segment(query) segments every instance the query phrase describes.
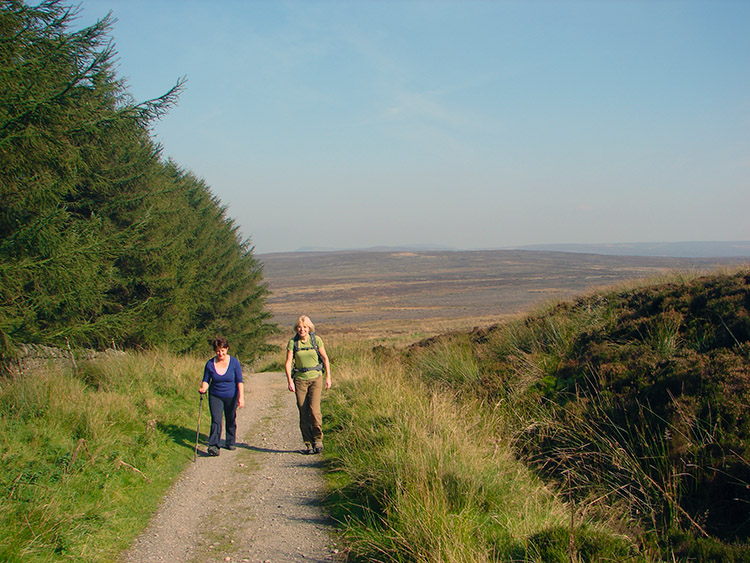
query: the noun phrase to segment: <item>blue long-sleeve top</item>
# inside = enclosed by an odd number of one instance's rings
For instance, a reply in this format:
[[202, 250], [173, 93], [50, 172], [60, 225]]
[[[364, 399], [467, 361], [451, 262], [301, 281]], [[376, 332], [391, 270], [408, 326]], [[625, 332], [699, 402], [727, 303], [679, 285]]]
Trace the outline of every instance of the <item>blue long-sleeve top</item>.
[[228, 398], [234, 397], [238, 393], [237, 384], [243, 382], [241, 365], [238, 359], [230, 355], [229, 365], [226, 372], [222, 375], [218, 374], [216, 371], [213, 359], [208, 360], [204, 369], [203, 382], [209, 383], [209, 393], [217, 397]]

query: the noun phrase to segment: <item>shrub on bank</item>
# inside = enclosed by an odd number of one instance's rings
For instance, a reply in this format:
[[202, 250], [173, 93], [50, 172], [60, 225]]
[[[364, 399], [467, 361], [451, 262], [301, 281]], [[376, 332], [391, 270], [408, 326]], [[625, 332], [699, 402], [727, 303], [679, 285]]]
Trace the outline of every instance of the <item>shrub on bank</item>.
[[[750, 561], [748, 505], [750, 501], [750, 418], [746, 412], [750, 399], [750, 273], [742, 271], [702, 276], [681, 274], [638, 286], [610, 290], [553, 305], [519, 320], [465, 334], [447, 334], [417, 343], [403, 354], [376, 348], [366, 361], [345, 359], [336, 372], [351, 377], [328, 399], [334, 446], [331, 457], [334, 514], [343, 525], [354, 559], [368, 561], [720, 561], [728, 563]], [[533, 473], [513, 463], [515, 454]], [[521, 501], [540, 507], [531, 514]], [[523, 486], [509, 474], [523, 475]], [[511, 482], [513, 493], [501, 492]]]
[[750, 500], [750, 418], [747, 413], [750, 395], [750, 272], [741, 271], [701, 276], [683, 276], [633, 288], [604, 291], [570, 302], [560, 303], [520, 321], [473, 333], [475, 350], [482, 367], [482, 390], [489, 405], [501, 404], [515, 420], [514, 439], [518, 453], [543, 476], [584, 504], [598, 498], [600, 504], [622, 505], [633, 530], [646, 530], [662, 547], [666, 557], [696, 558], [706, 550], [723, 551], [721, 561], [748, 561], [735, 554], [750, 551], [750, 520], [747, 509]]

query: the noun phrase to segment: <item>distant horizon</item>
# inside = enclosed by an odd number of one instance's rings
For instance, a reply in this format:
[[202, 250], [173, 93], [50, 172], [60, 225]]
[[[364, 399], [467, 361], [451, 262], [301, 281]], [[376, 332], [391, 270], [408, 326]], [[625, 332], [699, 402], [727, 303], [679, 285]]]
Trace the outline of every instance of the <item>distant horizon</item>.
[[449, 246], [424, 244], [382, 245], [356, 248], [310, 247], [303, 247], [290, 251], [256, 253], [257, 256], [272, 254], [288, 254], [322, 252], [466, 252], [515, 250], [602, 254], [607, 255], [623, 255], [651, 257], [710, 258], [750, 258], [750, 241], [696, 241], [652, 242], [598, 243], [558, 243], [480, 248], [458, 248]]

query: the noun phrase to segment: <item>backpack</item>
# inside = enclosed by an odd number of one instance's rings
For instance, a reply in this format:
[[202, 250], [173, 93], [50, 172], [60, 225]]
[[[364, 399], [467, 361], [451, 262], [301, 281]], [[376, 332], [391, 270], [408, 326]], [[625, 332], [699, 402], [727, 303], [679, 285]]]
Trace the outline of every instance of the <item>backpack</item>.
[[[310, 332], [309, 335], [311, 343], [317, 355], [319, 364], [314, 367], [304, 368], [297, 368], [295, 364], [292, 369], [292, 376], [296, 373], [302, 373], [310, 371], [324, 371], [324, 365], [318, 347], [316, 338], [314, 332]], [[295, 356], [299, 350], [299, 344], [300, 340], [299, 335], [295, 335], [294, 338], [293, 352]]]

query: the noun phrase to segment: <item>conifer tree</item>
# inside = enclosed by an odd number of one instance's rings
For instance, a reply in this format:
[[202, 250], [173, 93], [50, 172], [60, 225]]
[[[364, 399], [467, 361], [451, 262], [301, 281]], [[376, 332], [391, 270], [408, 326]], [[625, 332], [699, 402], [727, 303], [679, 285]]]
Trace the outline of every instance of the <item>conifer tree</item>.
[[[195, 346], [219, 329], [261, 351], [263, 338], [273, 329], [264, 310], [266, 288], [248, 242], [240, 240], [236, 229], [206, 185], [171, 164], [160, 162], [160, 149], [149, 137], [149, 124], [175, 103], [183, 81], [159, 98], [135, 104], [113, 70], [114, 46], [108, 35], [111, 23], [109, 16], [79, 31], [70, 31], [77, 11], [58, 0], [47, 0], [34, 7], [16, 0], [0, 0], [0, 219], [0, 356], [11, 354], [14, 342], [73, 343], [92, 347], [114, 341], [133, 346], [164, 344], [183, 351]], [[218, 272], [212, 267], [224, 259], [231, 279], [217, 279]]]

